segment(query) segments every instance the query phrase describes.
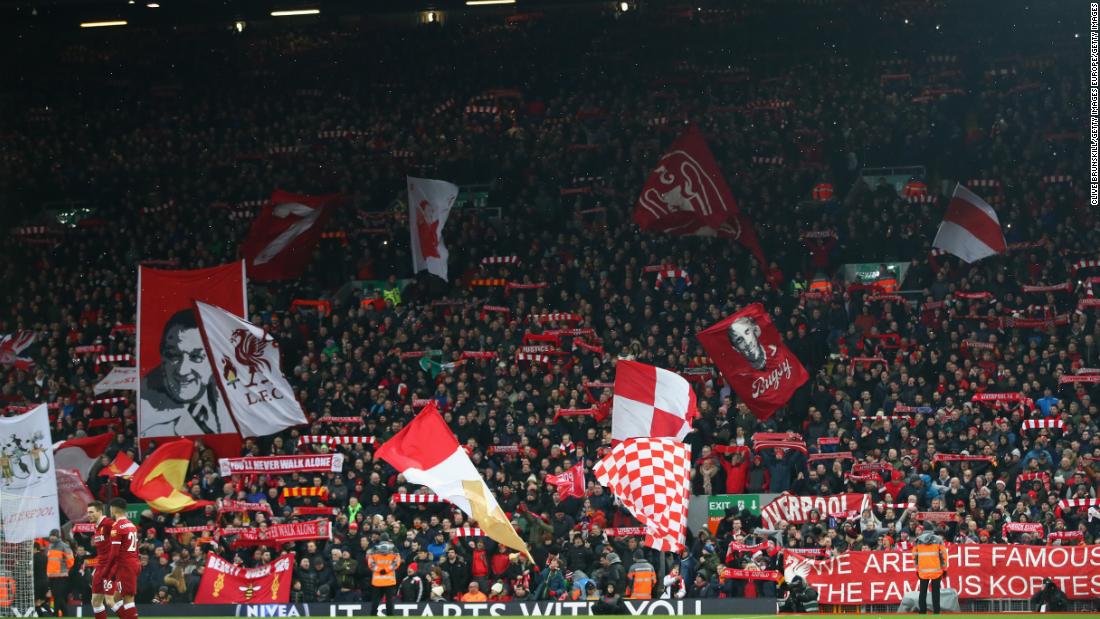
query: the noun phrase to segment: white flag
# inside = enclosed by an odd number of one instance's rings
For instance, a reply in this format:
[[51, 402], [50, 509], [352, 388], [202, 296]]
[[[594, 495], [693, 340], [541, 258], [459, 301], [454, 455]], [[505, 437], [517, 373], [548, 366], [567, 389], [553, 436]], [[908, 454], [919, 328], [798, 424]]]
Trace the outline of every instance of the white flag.
[[262, 329], [218, 307], [196, 301], [200, 329], [215, 378], [243, 437], [267, 436], [291, 427], [308, 423], [292, 389], [281, 372], [278, 347], [273, 337]]
[[133, 366], [114, 366], [105, 378], [96, 384], [93, 389], [96, 396], [106, 392], [115, 390], [124, 391], [137, 391], [138, 387], [138, 379], [137, 368]]
[[51, 530], [60, 528], [56, 474], [47, 406], [43, 404], [26, 413], [12, 417], [0, 418], [0, 525], [7, 543], [16, 543], [48, 536]]
[[457, 186], [447, 181], [407, 177], [410, 234], [414, 274], [424, 270], [447, 281], [447, 265], [449, 253], [443, 242], [442, 232], [459, 191]]

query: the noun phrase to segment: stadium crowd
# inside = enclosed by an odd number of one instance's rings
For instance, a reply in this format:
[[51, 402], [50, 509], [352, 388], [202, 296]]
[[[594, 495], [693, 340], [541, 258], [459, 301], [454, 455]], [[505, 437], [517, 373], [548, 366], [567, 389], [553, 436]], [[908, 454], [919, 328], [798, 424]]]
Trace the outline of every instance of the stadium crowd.
[[[222, 479], [211, 451], [196, 450], [189, 489], [197, 498], [269, 502], [274, 514], [218, 514], [215, 507], [172, 515], [142, 513], [140, 603], [193, 600], [208, 549], [247, 567], [296, 551], [292, 601], [354, 601], [370, 592], [367, 550], [387, 537], [402, 557], [400, 599], [541, 599], [596, 596], [610, 582], [621, 592], [660, 560], [634, 536], [607, 536], [604, 531], [636, 524], [589, 475], [589, 497], [561, 500], [543, 478], [583, 461], [588, 470], [610, 444], [609, 423], [555, 411], [590, 407], [585, 382], [613, 382], [615, 358], [626, 357], [678, 371], [708, 366], [694, 334], [750, 302], [762, 302], [812, 377], [787, 406], [763, 422], [752, 415], [717, 374], [692, 373], [701, 415], [686, 439], [694, 457], [693, 494], [870, 492], [874, 509], [850, 517], [821, 514], [768, 531], [749, 511], [729, 511], [715, 532], [693, 532], [655, 594], [696, 597], [776, 595], [774, 583], [724, 578], [721, 567], [781, 570], [785, 547], [825, 554], [906, 546], [926, 525], [915, 512], [957, 511], [959, 520], [941, 524], [948, 542], [1092, 543], [1100, 533], [1100, 520], [1059, 500], [1097, 497], [1100, 438], [1093, 384], [1060, 382], [1083, 368], [1100, 368], [1100, 325], [1088, 304], [1091, 272], [1075, 264], [1096, 255], [1096, 218], [1088, 208], [1083, 157], [1084, 53], [1070, 26], [1037, 18], [1005, 34], [977, 22], [966, 39], [939, 32], [967, 17], [964, 6], [795, 2], [781, 20], [759, 9], [608, 13], [579, 20], [547, 15], [394, 28], [321, 24], [282, 30], [86, 33], [53, 41], [24, 66], [5, 58], [20, 89], [3, 93], [13, 113], [1, 118], [0, 193], [22, 213], [3, 252], [0, 333], [34, 330], [33, 367], [2, 367], [4, 404], [56, 403], [54, 440], [113, 430], [117, 435], [101, 466], [122, 449], [137, 460], [134, 401], [92, 406], [93, 386], [112, 367], [75, 347], [102, 345], [106, 354], [133, 354], [133, 335], [115, 327], [134, 323], [138, 263], [193, 269], [234, 260], [255, 206], [274, 189], [349, 195], [306, 275], [298, 281], [248, 286], [251, 318], [274, 333], [311, 425], [245, 444], [247, 455], [296, 454], [303, 434], [391, 436], [416, 413], [415, 400], [434, 399], [532, 550], [535, 565], [483, 538], [459, 537], [463, 515], [443, 505], [393, 503], [393, 494], [414, 491], [365, 445], [340, 446], [349, 456], [342, 474]], [[629, 220], [638, 191], [658, 157], [689, 120], [698, 123], [771, 262], [763, 267], [731, 240], [642, 234]], [[993, 202], [1013, 251], [973, 264], [928, 252], [946, 200], [921, 201], [859, 172], [866, 167], [923, 165], [917, 177], [935, 195], [960, 180]], [[411, 275], [403, 186], [406, 173], [486, 188], [487, 201], [457, 209], [445, 231], [452, 282]], [[325, 486], [334, 508], [334, 540], [239, 551], [209, 536], [165, 533], [169, 526], [266, 526], [316, 498], [279, 499], [280, 486]], [[547, 366], [515, 360], [525, 334], [571, 326], [594, 329], [597, 348], [574, 347], [569, 336]], [[845, 263], [892, 264], [904, 300], [844, 279]], [[754, 432], [801, 433], [811, 453], [712, 449], [716, 446], [751, 446]], [[71, 590], [86, 591], [87, 536], [75, 535]], [[1081, 531], [1079, 539], [1002, 532], [1006, 522], [1042, 522], [1045, 531]], [[530, 291], [468, 286], [473, 279], [497, 277], [548, 286]], [[87, 482], [95, 495], [127, 494], [127, 482], [97, 476]], [[689, 274], [659, 286], [644, 266], [672, 264]], [[332, 313], [288, 310], [293, 299], [329, 299]], [[1019, 392], [1023, 403], [972, 402], [974, 394]], [[581, 323], [533, 324], [530, 315], [576, 313]], [[1065, 429], [1022, 430], [1023, 419], [1061, 419]], [[442, 366], [402, 358], [398, 353], [434, 349]], [[854, 463], [886, 463], [881, 474], [850, 476]], [[990, 455], [993, 461], [936, 461], [936, 454]], [[820, 449], [852, 452], [854, 460], [812, 458]], [[1066, 283], [1069, 289], [1030, 294], [1022, 286]], [[362, 426], [320, 423], [326, 417], [361, 416]], [[512, 255], [518, 265], [481, 265], [482, 257]], [[1037, 327], [1012, 328], [1011, 317], [1049, 320]], [[76, 218], [70, 227], [48, 219], [47, 208]], [[830, 281], [826, 294], [805, 294], [819, 276]], [[496, 359], [461, 359], [463, 351], [493, 351]], [[383, 281], [376, 291], [348, 285], [353, 280]], [[484, 304], [508, 307], [508, 314], [480, 312]], [[797, 25], [827, 19], [828, 32]]]

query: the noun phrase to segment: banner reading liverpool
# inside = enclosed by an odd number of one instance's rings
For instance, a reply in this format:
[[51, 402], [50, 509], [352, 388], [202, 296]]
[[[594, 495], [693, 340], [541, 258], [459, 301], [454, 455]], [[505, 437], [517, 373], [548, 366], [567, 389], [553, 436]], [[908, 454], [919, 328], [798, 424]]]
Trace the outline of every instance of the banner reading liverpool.
[[138, 274], [138, 342], [137, 365], [140, 378], [138, 384], [138, 429], [141, 450], [147, 453], [153, 438], [199, 437], [220, 456], [239, 455], [240, 437], [218, 388], [202, 339], [193, 302], [202, 301], [216, 305], [238, 315], [244, 315], [247, 307], [244, 262], [238, 262], [206, 269], [169, 271], [140, 267]]
[[243, 437], [269, 436], [287, 428], [307, 423], [304, 412], [295, 398], [294, 392], [281, 372], [278, 345], [272, 336], [264, 330], [218, 307], [196, 300], [200, 328], [207, 353], [213, 367], [214, 378]]
[[785, 491], [759, 511], [764, 528], [774, 529], [781, 520], [790, 523], [801, 523], [809, 521], [812, 511], [816, 510], [823, 522], [832, 514], [855, 512], [860, 513], [870, 507], [869, 494], [851, 493], [823, 496], [799, 496]]
[[447, 281], [449, 252], [443, 242], [443, 229], [460, 189], [454, 184], [440, 180], [407, 177], [410, 237], [414, 274], [424, 270]]
[[779, 408], [786, 404], [798, 388], [808, 380], [808, 374], [799, 360], [782, 342], [779, 333], [761, 304], [755, 303], [699, 333], [697, 337], [715, 365], [737, 394], [759, 420], [767, 419]]
[[692, 125], [670, 146], [648, 178], [636, 204], [633, 219], [643, 230], [679, 235], [718, 236], [737, 240], [752, 252], [762, 267], [767, 264], [751, 222], [742, 214], [719, 168], [701, 133], [696, 126]]
[[208, 553], [204, 572], [193, 602], [199, 604], [284, 604], [288, 602], [292, 583], [292, 572], [294, 568], [294, 552], [280, 557], [268, 565], [256, 568], [245, 568], [234, 565], [213, 553]]
[[7, 543], [17, 543], [48, 536], [50, 530], [60, 528], [56, 476], [47, 406], [43, 404], [25, 413], [10, 417], [0, 417], [0, 528]]
[[[1100, 599], [1100, 545], [1054, 546], [973, 544], [947, 544], [948, 559], [942, 586], [957, 591], [962, 599], [1028, 599], [1041, 589], [1045, 578], [1051, 578], [1070, 599]], [[785, 577], [789, 580], [797, 575], [802, 577], [817, 590], [821, 604], [895, 604], [900, 602], [905, 593], [917, 590], [918, 584], [914, 554], [910, 551], [850, 551], [826, 560], [814, 561], [787, 552], [785, 559]]]

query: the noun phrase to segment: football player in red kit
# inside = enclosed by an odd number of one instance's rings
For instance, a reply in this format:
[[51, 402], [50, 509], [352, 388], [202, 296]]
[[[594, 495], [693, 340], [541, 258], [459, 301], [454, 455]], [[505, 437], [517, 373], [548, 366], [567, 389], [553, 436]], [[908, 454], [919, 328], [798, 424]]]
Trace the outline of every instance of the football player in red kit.
[[111, 534], [114, 520], [104, 514], [104, 504], [98, 501], [92, 501], [88, 505], [86, 510], [88, 521], [94, 523], [95, 529], [92, 540], [96, 551], [96, 566], [92, 576], [91, 585], [92, 596], [91, 603], [94, 613], [95, 619], [107, 619], [107, 609], [104, 605], [104, 600], [116, 613], [121, 607], [121, 601], [115, 606], [114, 594], [116, 593], [113, 580], [106, 578], [106, 571], [111, 548]]
[[115, 498], [110, 503], [110, 510], [114, 520], [111, 532], [111, 548], [107, 567], [105, 572], [106, 576], [114, 580], [116, 589], [115, 598], [123, 600], [123, 605], [118, 614], [121, 619], [137, 619], [138, 615], [134, 601], [140, 567], [138, 556], [139, 533], [137, 527], [126, 518], [127, 505], [125, 499]]

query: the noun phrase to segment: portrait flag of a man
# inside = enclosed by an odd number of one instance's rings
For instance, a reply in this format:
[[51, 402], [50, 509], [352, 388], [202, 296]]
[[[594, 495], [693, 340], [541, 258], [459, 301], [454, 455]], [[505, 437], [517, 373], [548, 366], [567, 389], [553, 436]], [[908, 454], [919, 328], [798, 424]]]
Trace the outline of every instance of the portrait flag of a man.
[[755, 303], [700, 332], [697, 337], [717, 368], [733, 389], [758, 419], [766, 419], [788, 402], [796, 390], [808, 380], [808, 374], [798, 358], [783, 344], [779, 333], [761, 304]]
[[148, 454], [150, 441], [167, 437], [199, 437], [221, 457], [239, 456], [240, 436], [214, 379], [213, 366], [203, 343], [193, 302], [201, 301], [213, 304], [237, 315], [245, 315], [247, 305], [244, 261], [217, 267], [193, 270], [162, 270], [140, 267], [138, 272], [137, 363], [139, 376], [138, 393], [138, 423], [139, 449]]

